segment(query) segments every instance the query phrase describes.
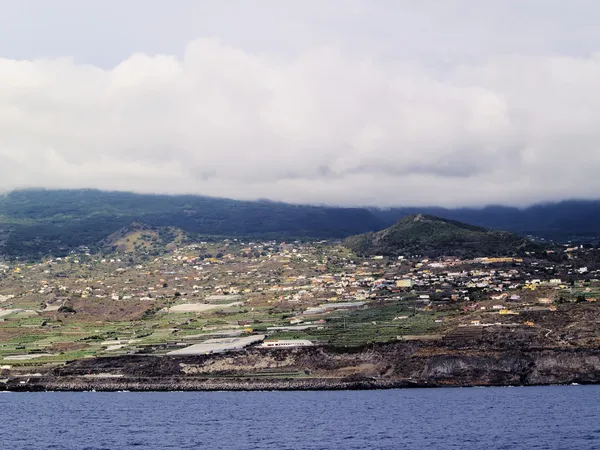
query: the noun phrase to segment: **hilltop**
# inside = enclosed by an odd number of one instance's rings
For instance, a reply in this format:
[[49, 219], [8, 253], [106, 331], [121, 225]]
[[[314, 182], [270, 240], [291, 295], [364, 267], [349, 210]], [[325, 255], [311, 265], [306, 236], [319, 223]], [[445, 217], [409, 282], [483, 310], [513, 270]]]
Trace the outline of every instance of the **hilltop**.
[[151, 227], [145, 224], [138, 222], [132, 222], [131, 224], [113, 233], [100, 242], [100, 246], [107, 251], [127, 253], [132, 253], [143, 250], [149, 251], [158, 250], [165, 248], [170, 248], [176, 245], [186, 242], [188, 236], [182, 230], [174, 227]]
[[568, 241], [590, 243], [598, 243], [600, 239], [600, 200], [567, 200], [561, 202], [537, 204], [527, 207], [521, 208], [498, 205], [491, 205], [480, 208], [409, 207], [385, 208], [368, 208], [372, 213], [390, 226], [402, 218], [414, 214], [425, 214], [463, 222], [492, 229], [506, 230], [522, 235], [529, 235], [550, 240], [564, 242]]
[[519, 254], [528, 249], [533, 249], [534, 244], [524, 238], [510, 232], [492, 230], [430, 215], [416, 214], [405, 217], [392, 226], [381, 231], [367, 233], [347, 238], [344, 242], [346, 247], [361, 255], [378, 255], [395, 256], [399, 255], [450, 256], [472, 257], [479, 256], [498, 256]]

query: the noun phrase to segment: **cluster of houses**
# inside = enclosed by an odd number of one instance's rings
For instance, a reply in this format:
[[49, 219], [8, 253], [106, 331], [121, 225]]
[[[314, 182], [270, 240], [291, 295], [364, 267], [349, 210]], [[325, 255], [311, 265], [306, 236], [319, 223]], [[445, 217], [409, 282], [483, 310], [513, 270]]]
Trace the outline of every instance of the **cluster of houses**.
[[[546, 305], [554, 302], [560, 292], [580, 289], [581, 282], [598, 276], [600, 268], [584, 266], [577, 262], [577, 252], [591, 251], [570, 247], [563, 250], [568, 257], [564, 263], [516, 258], [480, 258], [469, 260], [454, 258], [427, 259], [374, 257], [366, 259], [358, 259], [342, 247], [324, 242], [243, 242], [233, 239], [215, 243], [200, 242], [172, 249], [160, 256], [148, 258], [126, 255], [105, 257], [92, 254], [85, 248], [63, 258], [54, 258], [36, 263], [5, 263], [0, 266], [0, 302], [17, 297], [37, 301], [46, 308], [57, 308], [70, 298], [108, 299], [117, 301], [174, 299], [185, 298], [185, 302], [196, 301], [216, 302], [230, 300], [232, 296], [272, 304], [285, 304], [302, 315], [317, 315], [340, 309], [358, 308], [375, 299], [412, 300], [427, 305], [477, 302], [488, 300], [504, 303], [528, 304], [532, 302]], [[581, 293], [587, 300], [595, 301], [594, 292]]]

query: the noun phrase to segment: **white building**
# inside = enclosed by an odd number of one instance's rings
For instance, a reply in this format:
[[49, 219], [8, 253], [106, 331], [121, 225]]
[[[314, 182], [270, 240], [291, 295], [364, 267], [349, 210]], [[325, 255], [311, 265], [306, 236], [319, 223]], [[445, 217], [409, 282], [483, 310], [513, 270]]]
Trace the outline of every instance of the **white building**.
[[259, 347], [264, 348], [275, 348], [296, 347], [301, 347], [312, 346], [314, 345], [311, 341], [307, 340], [298, 339], [296, 340], [282, 340], [266, 341], [262, 343]]

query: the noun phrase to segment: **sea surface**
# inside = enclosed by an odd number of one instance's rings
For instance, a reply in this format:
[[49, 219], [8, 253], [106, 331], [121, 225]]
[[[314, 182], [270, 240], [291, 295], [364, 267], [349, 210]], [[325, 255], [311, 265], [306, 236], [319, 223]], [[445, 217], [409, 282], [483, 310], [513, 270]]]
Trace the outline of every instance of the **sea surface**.
[[235, 449], [579, 449], [600, 449], [600, 386], [558, 386], [548, 387], [415, 389], [372, 391], [270, 392], [255, 392], [83, 393], [0, 393], [0, 449], [7, 449]]

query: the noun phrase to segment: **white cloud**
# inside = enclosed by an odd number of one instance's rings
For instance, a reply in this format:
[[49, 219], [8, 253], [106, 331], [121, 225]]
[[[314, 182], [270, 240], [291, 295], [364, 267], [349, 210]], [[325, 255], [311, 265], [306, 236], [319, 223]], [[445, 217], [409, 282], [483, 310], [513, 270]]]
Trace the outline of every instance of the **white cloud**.
[[[191, 193], [249, 199], [262, 198], [295, 202], [355, 205], [478, 205], [492, 203], [519, 204], [573, 197], [597, 197], [600, 190], [600, 126], [600, 55], [542, 51], [537, 38], [524, 42], [524, 52], [504, 52], [497, 35], [474, 31], [471, 21], [471, 36], [488, 36], [488, 52], [479, 52], [471, 59], [455, 49], [450, 60], [424, 51], [420, 41], [405, 52], [376, 51], [373, 42], [385, 42], [378, 33], [357, 31], [364, 48], [353, 47], [351, 40], [322, 39], [324, 43], [299, 46], [292, 52], [250, 50], [215, 39], [195, 39], [174, 55], [133, 54], [114, 66], [84, 64], [69, 58], [26, 59], [0, 58], [0, 188], [39, 187], [89, 187], [147, 192]], [[369, 17], [384, 20], [382, 11], [357, 1], [338, 22], [368, 24]], [[459, 21], [457, 11], [443, 10], [430, 18], [434, 22], [447, 13], [448, 20]], [[547, 32], [555, 16], [536, 24], [538, 31]], [[509, 16], [504, 9], [495, 12], [501, 24]], [[425, 25], [425, 17], [413, 8], [410, 13]], [[323, 10], [321, 20], [327, 22], [334, 10]], [[312, 16], [297, 22], [298, 29], [316, 18]], [[581, 30], [574, 34], [560, 34], [578, 40]], [[412, 28], [412, 40], [422, 35]], [[472, 13], [479, 18], [484, 13], [476, 9]], [[515, 17], [518, 30], [524, 20]]]

